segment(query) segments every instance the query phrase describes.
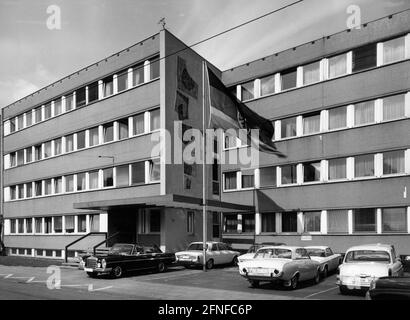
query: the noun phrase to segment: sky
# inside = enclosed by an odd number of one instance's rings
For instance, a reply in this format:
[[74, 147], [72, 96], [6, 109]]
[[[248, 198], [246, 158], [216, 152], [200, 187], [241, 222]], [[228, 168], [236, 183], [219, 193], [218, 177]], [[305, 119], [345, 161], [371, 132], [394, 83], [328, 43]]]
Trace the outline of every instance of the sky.
[[[161, 18], [165, 18], [167, 29], [184, 42], [189, 45], [296, 1], [294, 0], [98, 0], [0, 0], [0, 107], [3, 107], [63, 77], [157, 33], [162, 28], [158, 23]], [[346, 22], [350, 15], [346, 9], [351, 5], [359, 6], [362, 23], [410, 8], [410, 0], [306, 0], [293, 6], [194, 47], [196, 51], [220, 69], [225, 70], [236, 66], [348, 28]], [[61, 15], [61, 29], [48, 29], [47, 22], [53, 12], [46, 12], [50, 5], [59, 6]]]

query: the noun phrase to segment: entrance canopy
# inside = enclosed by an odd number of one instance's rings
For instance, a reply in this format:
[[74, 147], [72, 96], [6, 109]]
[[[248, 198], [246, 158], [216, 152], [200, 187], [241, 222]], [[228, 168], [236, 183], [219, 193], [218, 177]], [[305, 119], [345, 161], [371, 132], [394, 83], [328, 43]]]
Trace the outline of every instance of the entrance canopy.
[[[151, 207], [155, 206], [160, 207], [183, 208], [195, 210], [202, 210], [202, 199], [198, 198], [174, 194], [168, 194], [166, 195], [162, 195], [143, 197], [94, 201], [74, 203], [74, 209], [108, 210], [120, 207]], [[207, 202], [207, 210], [211, 211], [226, 212], [254, 212], [254, 207], [232, 203], [231, 203], [208, 199]]]

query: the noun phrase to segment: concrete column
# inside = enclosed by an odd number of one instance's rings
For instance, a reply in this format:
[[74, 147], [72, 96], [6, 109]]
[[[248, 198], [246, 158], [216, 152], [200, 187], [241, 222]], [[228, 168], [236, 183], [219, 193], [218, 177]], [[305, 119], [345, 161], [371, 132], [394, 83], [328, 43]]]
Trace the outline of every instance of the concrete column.
[[114, 74], [113, 77], [113, 94], [117, 94], [118, 92], [118, 78], [116, 74]]
[[150, 112], [148, 111], [147, 110], [144, 114], [144, 133], [147, 133], [151, 131], [150, 126]]
[[242, 233], [242, 214], [238, 214], [237, 217], [237, 222], [238, 220], [237, 227], [237, 231], [238, 233]]
[[133, 130], [134, 132], [133, 125], [133, 117], [128, 117], [128, 136], [131, 137], [133, 136]]
[[89, 88], [90, 87], [86, 86], [85, 91], [86, 105], [90, 104], [89, 103]]
[[100, 215], [100, 232], [108, 232], [108, 213], [106, 212], [101, 212]]
[[406, 174], [410, 174], [410, 149], [406, 149], [405, 152], [405, 172]]
[[323, 234], [327, 234], [327, 210], [322, 210], [321, 213], [321, 233]]
[[55, 115], [55, 103], [53, 100], [51, 103], [51, 117], [54, 117]]
[[375, 176], [377, 177], [381, 177], [383, 174], [383, 155], [382, 153], [378, 153], [374, 155], [374, 164]]
[[276, 73], [274, 76], [275, 86], [275, 93], [277, 93], [281, 92], [281, 80], [280, 73]]
[[237, 188], [238, 190], [242, 189], [242, 172], [240, 171], [235, 172], [237, 173]]
[[281, 120], [276, 120], [274, 123], [274, 138], [276, 141], [281, 139]]
[[127, 78], [127, 88], [125, 89], [129, 89], [133, 87], [133, 69], [131, 68], [128, 69]]
[[351, 51], [347, 52], [346, 56], [347, 68], [346, 67], [347, 71], [347, 74], [351, 74], [352, 73], [353, 63], [353, 53], [354, 52]]
[[114, 141], [118, 141], [119, 139], [119, 125], [118, 121], [114, 121], [113, 128], [114, 133], [113, 135]]
[[303, 72], [303, 66], [299, 66], [298, 68], [297, 66], [297, 73], [296, 86], [298, 87], [302, 87], [304, 85]]
[[280, 187], [282, 184], [281, 178], [282, 176], [282, 170], [280, 166], [277, 166], [276, 169], [276, 181], [277, 187]]
[[377, 234], [381, 234], [382, 232], [382, 210], [381, 208], [377, 208], [376, 211], [376, 226]]
[[410, 33], [408, 33], [405, 37], [405, 59], [409, 59], [410, 57]]
[[406, 117], [410, 117], [410, 92], [407, 92], [405, 95], [405, 115]]
[[407, 232], [410, 233], [410, 206], [408, 206], [407, 209]]
[[384, 56], [383, 49], [383, 44], [384, 43], [380, 42], [378, 43], [377, 44], [377, 65], [378, 67], [383, 65]]
[[257, 235], [261, 234], [262, 227], [261, 214], [259, 213], [255, 213], [255, 234]]
[[260, 188], [260, 169], [258, 168], [256, 168], [254, 172], [254, 186], [257, 190], [258, 189]]
[[348, 234], [353, 234], [353, 210], [348, 210]]
[[260, 79], [255, 79], [254, 82], [254, 98], [259, 98], [261, 95], [261, 83]]
[[237, 85], [236, 88], [236, 95], [238, 100], [242, 101], [242, 90], [241, 85]]
[[347, 106], [347, 114], [346, 123], [348, 128], [350, 128], [354, 127], [355, 118], [354, 115], [354, 105], [352, 104]]
[[325, 58], [320, 61], [320, 81], [323, 81], [328, 79], [328, 59]]
[[297, 116], [296, 119], [296, 136], [301, 137], [299, 136], [303, 136], [303, 117], [301, 116]]
[[148, 60], [147, 59], [144, 63], [144, 82], [147, 82], [151, 80], [150, 77], [150, 61]]
[[304, 225], [303, 212], [298, 212], [297, 215], [297, 233], [300, 234], [304, 232]]
[[376, 99], [375, 102], [375, 122], [378, 123], [379, 123], [383, 121], [383, 99]]
[[303, 172], [303, 164], [300, 163], [296, 165], [296, 180], [298, 185], [303, 184], [304, 181], [303, 176], [304, 175]]
[[282, 213], [275, 213], [275, 223], [276, 233], [281, 233], [282, 231]]
[[328, 161], [326, 160], [321, 160], [321, 164], [320, 169], [321, 169], [320, 176], [320, 181], [324, 182], [328, 181]]
[[[43, 104], [41, 107], [41, 121], [44, 121], [45, 117], [45, 107]], [[17, 125], [17, 121], [16, 119], [16, 123]]]
[[103, 82], [102, 80], [98, 80], [98, 99], [100, 100], [104, 98], [103, 86]]
[[104, 142], [104, 134], [103, 127], [104, 126], [100, 125], [98, 127], [99, 138], [98, 136], [99, 141], [99, 145], [103, 144]]
[[320, 113], [320, 130], [321, 132], [325, 132], [329, 130], [329, 114], [328, 110], [322, 110]]
[[63, 96], [61, 98], [61, 112], [64, 113], [66, 112], [66, 98], [67, 97]]
[[355, 174], [354, 165], [355, 167], [354, 161], [354, 157], [348, 157], [346, 161], [346, 177], [349, 181], [350, 180], [354, 179], [354, 172]]

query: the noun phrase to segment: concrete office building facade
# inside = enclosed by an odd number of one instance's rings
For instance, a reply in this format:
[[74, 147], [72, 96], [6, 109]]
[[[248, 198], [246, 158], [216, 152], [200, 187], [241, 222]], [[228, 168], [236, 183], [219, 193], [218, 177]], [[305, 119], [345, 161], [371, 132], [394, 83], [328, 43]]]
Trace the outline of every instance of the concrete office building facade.
[[[410, 10], [364, 24], [358, 29], [343, 31], [222, 72], [222, 80], [251, 108], [268, 119], [272, 120], [275, 130], [274, 140], [279, 151], [285, 154], [286, 159], [260, 152], [260, 166], [246, 170], [236, 165], [223, 165], [223, 201], [256, 205], [254, 214], [224, 214], [223, 239], [243, 248], [254, 242], [283, 242], [290, 245], [330, 245], [336, 252], [344, 252], [349, 246], [364, 243], [393, 243], [400, 253], [409, 253], [410, 233], [410, 137]], [[228, 139], [225, 146], [227, 153], [247, 148], [234, 139]]]

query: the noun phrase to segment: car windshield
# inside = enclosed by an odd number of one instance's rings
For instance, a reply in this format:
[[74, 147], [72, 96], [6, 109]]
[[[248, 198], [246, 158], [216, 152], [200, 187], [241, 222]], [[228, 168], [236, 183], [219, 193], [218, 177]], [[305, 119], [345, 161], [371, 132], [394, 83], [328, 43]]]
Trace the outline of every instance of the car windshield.
[[260, 245], [253, 245], [248, 249], [247, 253], [254, 253], [262, 246]]
[[388, 252], [387, 251], [375, 250], [353, 250], [355, 251], [350, 251], [346, 254], [345, 263], [360, 262], [375, 262], [390, 263], [390, 256]]
[[[202, 251], [203, 249], [203, 244], [201, 243], [191, 243], [187, 249], [187, 251]], [[209, 246], [207, 243], [207, 248], [209, 248]]]
[[326, 257], [325, 252], [323, 249], [309, 248], [306, 249], [308, 253], [310, 256], [321, 257]]
[[134, 246], [135, 245], [129, 244], [114, 244], [111, 248], [109, 252], [111, 254], [131, 254], [132, 250]]
[[290, 259], [292, 258], [292, 254], [291, 250], [287, 249], [281, 249], [263, 248], [258, 250], [254, 257], [255, 258], [271, 258], [269, 259], [280, 258]]

